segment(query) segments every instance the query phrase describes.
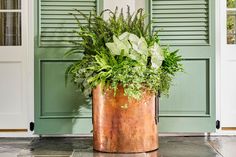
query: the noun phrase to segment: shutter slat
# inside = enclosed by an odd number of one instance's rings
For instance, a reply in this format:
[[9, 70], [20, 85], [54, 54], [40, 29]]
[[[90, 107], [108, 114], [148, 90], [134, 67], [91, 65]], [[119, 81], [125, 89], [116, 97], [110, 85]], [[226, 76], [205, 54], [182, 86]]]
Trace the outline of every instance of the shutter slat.
[[153, 0], [152, 3], [154, 6], [156, 5], [160, 6], [158, 5], [206, 5], [209, 3], [205, 0]]
[[66, 1], [58, 1], [55, 5], [55, 1], [42, 1], [41, 6], [71, 6], [76, 5], [80, 6], [82, 5], [86, 5], [90, 4], [95, 5], [94, 1], [89, 1], [91, 2], [87, 1], [83, 1], [85, 2], [81, 1], [68, 1], [70, 2]]
[[208, 22], [208, 19], [206, 18], [182, 18], [182, 20], [180, 21], [178, 18], [161, 18], [157, 19], [153, 19], [153, 22], [156, 23], [161, 23], [176, 22], [176, 23], [183, 22], [181, 21], [185, 22], [197, 22], [201, 21], [204, 22]]
[[74, 31], [70, 29], [72, 28], [62, 28], [64, 29], [58, 28], [44, 28], [44, 30], [40, 32], [43, 33], [60, 33], [60, 32], [64, 33], [68, 32], [72, 32]]
[[56, 32], [42, 32], [41, 37], [47, 36], [50, 37], [58, 36], [59, 37], [69, 36], [70, 37], [77, 37], [76, 34], [69, 34], [73, 32], [58, 32], [60, 33]]
[[164, 27], [182, 27], [186, 26], [191, 27], [199, 27], [197, 26], [207, 27], [208, 25], [208, 23], [203, 22], [197, 23], [199, 22], [188, 22], [190, 23], [186, 22], [181, 22], [183, 23], [179, 22], [178, 23], [176, 22], [170, 22], [166, 23], [156, 23], [152, 25], [155, 26], [160, 27], [164, 29]]
[[[63, 19], [65, 20], [57, 19], [53, 19], [47, 20], [49, 19], [44, 20], [46, 19], [41, 19], [41, 24], [58, 24], [56, 23], [61, 24], [67, 24], [65, 23], [72, 24], [77, 24], [75, 20], [73, 19]], [[86, 21], [81, 19], [80, 21], [82, 21], [80, 22], [86, 24]]]
[[[75, 20], [73, 16], [68, 14], [69, 15], [41, 15], [41, 20], [51, 20], [56, 19], [54, 20], [58, 19], [61, 20], [59, 19], [64, 20], [73, 20], [74, 19]], [[85, 19], [81, 16], [76, 16], [80, 19]], [[88, 15], [90, 14], [85, 14]]]
[[173, 32], [188, 31], [208, 31], [208, 27], [165, 27], [164, 29], [159, 27], [154, 27], [156, 26], [152, 27], [156, 30], [161, 30], [161, 32], [165, 32], [166, 31], [171, 32], [169, 31]]
[[154, 30], [158, 30], [160, 38], [161, 44], [174, 45], [205, 45], [209, 44], [209, 28], [208, 30], [209, 24], [209, 0], [152, 0], [152, 18], [153, 26]]
[[[42, 14], [41, 12], [41, 15], [68, 15], [69, 13], [73, 13], [78, 15], [76, 11], [69, 9], [58, 10], [56, 9], [52, 9], [50, 10], [44, 10]], [[76, 7], [76, 9], [77, 9], [84, 13], [89, 10], [93, 10], [95, 8], [93, 7], [85, 7], [87, 8], [83, 7]], [[86, 13], [89, 14], [89, 13], [90, 12]]]
[[[50, 41], [48, 42], [53, 41], [57, 41], [58, 42], [65, 41], [69, 41], [67, 42], [71, 41], [71, 39], [72, 37], [73, 41], [82, 41], [77, 39], [79, 38], [75, 37], [65, 36], [66, 37], [60, 36], [51, 36], [53, 37], [47, 36], [48, 37], [40, 41]], [[59, 37], [63, 37], [63, 40], [59, 39]]]
[[160, 10], [164, 10], [179, 9], [200, 9], [198, 8], [202, 9], [206, 9], [209, 7], [206, 5], [167, 5], [169, 6], [163, 5], [158, 5], [158, 7], [154, 9]]
[[[84, 14], [89, 15], [91, 11], [96, 11], [96, 7], [97, 1], [95, 0], [40, 0], [40, 45], [45, 47], [49, 46], [50, 47], [59, 47], [72, 46], [70, 42], [71, 41], [82, 41], [76, 35], [73, 31], [79, 28], [73, 16], [68, 13], [72, 13], [79, 14], [74, 10], [77, 9], [84, 13]], [[87, 22], [82, 15], [77, 15], [78, 19], [80, 19], [82, 24], [87, 24]]]
[[184, 39], [193, 40], [207, 40], [207, 37], [203, 36], [188, 36], [180, 35], [182, 36], [175, 35], [173, 36], [162, 36], [162, 40], [186, 40]]
[[[86, 8], [83, 8], [83, 10], [88, 10], [90, 8], [93, 7], [93, 5], [92, 6], [88, 4], [83, 6], [80, 5], [68, 5], [68, 6], [41, 6], [42, 9], [42, 11], [48, 11], [48, 10], [54, 11], [55, 10], [55, 11], [58, 11], [58, 10], [68, 10], [68, 11], [73, 11], [78, 8], [77, 7], [80, 7], [81, 8], [81, 7], [86, 7]], [[85, 9], [88, 8], [88, 9]]]
[[57, 42], [53, 41], [41, 41], [41, 45], [45, 47], [53, 47], [55, 45], [58, 47], [63, 47], [68, 46], [68, 42], [70, 41], [55, 41]]
[[153, 13], [156, 14], [190, 14], [188, 13], [195, 14], [202, 14], [207, 13], [207, 10], [205, 9], [169, 9], [161, 10], [153, 9]]
[[197, 18], [195, 17], [204, 18], [208, 18], [208, 14], [204, 14], [200, 13], [202, 14], [152, 14], [152, 18], [154, 19], [159, 18], [157, 19], [162, 18], [181, 18], [179, 17], [184, 18]]
[[63, 3], [68, 2], [79, 2], [77, 1], [82, 2], [94, 2], [94, 0], [42, 0], [44, 1], [41, 0], [41, 3], [46, 2], [65, 2]]
[[[193, 40], [163, 40], [164, 43], [168, 43], [168, 45], [188, 45], [186, 46], [190, 45], [193, 45]], [[197, 45], [205, 45], [208, 40], [194, 40], [194, 44]]]
[[175, 30], [175, 32], [171, 32], [167, 31], [166, 32], [162, 31], [163, 32], [159, 32], [159, 35], [164, 36], [170, 36], [170, 35], [174, 36], [178, 36], [182, 35], [187, 36], [195, 36], [193, 35], [200, 36], [204, 36], [208, 34], [208, 32], [206, 31], [180, 31], [176, 32]]

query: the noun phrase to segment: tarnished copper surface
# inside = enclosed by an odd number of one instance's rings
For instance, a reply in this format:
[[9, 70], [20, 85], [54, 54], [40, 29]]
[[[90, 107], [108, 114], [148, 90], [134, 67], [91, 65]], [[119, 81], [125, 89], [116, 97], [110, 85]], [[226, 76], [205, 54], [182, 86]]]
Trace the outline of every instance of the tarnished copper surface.
[[107, 89], [103, 92], [100, 86], [99, 86], [93, 90], [93, 131], [94, 149], [99, 151], [106, 152], [130, 153], [135, 152], [145, 152], [155, 150], [158, 148], [158, 132], [157, 125], [155, 121], [155, 95], [147, 91], [143, 91], [142, 97], [139, 101], [132, 99], [128, 100], [128, 96], [124, 96], [124, 91], [121, 85], [118, 89], [115, 97], [113, 90]]

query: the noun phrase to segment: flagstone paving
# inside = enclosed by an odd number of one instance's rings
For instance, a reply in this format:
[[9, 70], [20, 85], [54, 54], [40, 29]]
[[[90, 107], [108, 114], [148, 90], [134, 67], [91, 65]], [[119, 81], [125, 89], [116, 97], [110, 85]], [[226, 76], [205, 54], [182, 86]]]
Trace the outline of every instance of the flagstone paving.
[[235, 157], [236, 151], [236, 136], [223, 136], [221, 137], [160, 137], [160, 146], [159, 150], [147, 153], [127, 154], [118, 154], [104, 153], [93, 151], [92, 142], [92, 138], [64, 137], [58, 137], [28, 138], [0, 138], [0, 157]]

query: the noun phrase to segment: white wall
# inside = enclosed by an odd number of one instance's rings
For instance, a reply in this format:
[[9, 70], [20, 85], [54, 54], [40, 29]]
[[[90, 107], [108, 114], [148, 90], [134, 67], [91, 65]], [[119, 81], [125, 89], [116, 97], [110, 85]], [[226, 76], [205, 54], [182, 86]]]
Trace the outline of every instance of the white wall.
[[145, 2], [147, 1], [143, 0], [104, 0], [104, 9], [109, 9], [114, 10], [117, 6], [120, 10], [120, 8], [123, 8], [125, 12], [127, 10], [127, 6], [130, 6], [130, 11], [133, 12], [138, 9], [141, 8], [145, 8]]
[[132, 12], [133, 11], [135, 10], [135, 0], [104, 0], [104, 9], [109, 9], [114, 10], [116, 7], [121, 8], [127, 8], [127, 5], [129, 5]]

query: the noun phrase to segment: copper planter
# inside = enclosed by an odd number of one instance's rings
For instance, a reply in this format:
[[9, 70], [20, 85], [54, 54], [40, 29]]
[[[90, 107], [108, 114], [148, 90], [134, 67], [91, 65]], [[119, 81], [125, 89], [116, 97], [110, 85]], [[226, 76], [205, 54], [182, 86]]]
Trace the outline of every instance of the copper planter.
[[155, 119], [155, 95], [148, 91], [143, 90], [142, 97], [140, 100], [130, 99], [129, 101], [127, 96], [124, 96], [124, 90], [121, 86], [118, 88], [116, 96], [114, 96], [114, 91], [110, 89], [106, 89], [103, 91], [99, 85], [93, 91], [93, 131], [94, 149], [98, 151], [106, 152], [127, 153], [132, 153], [145, 152], [152, 151], [158, 149], [158, 130], [157, 123]]

